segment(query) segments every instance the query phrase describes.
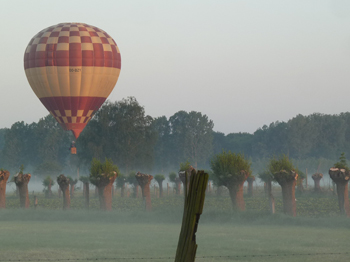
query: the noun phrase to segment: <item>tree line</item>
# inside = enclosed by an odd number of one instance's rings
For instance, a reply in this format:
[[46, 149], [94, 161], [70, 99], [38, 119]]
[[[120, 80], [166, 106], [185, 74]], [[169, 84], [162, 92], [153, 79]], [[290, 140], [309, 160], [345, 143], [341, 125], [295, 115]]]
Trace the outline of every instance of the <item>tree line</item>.
[[275, 122], [257, 129], [254, 133], [230, 133], [226, 135], [221, 132], [213, 131], [214, 123], [204, 114], [194, 111], [189, 112], [179, 111], [168, 118], [164, 116], [154, 118], [146, 114], [144, 109], [133, 96], [114, 102], [108, 101], [100, 108], [81, 134], [76, 144], [78, 151], [77, 155], [70, 155], [69, 146], [74, 139], [70, 132], [65, 132], [50, 114], [36, 122], [29, 124], [22, 121], [14, 123], [10, 128], [0, 129], [0, 166], [12, 172], [17, 172], [22, 163], [27, 170], [37, 175], [57, 175], [63, 172], [75, 174], [77, 167], [86, 171], [93, 158], [103, 159], [107, 158], [118, 164], [121, 171], [127, 173], [133, 170], [145, 172], [164, 173], [178, 169], [179, 163], [189, 161], [195, 168], [208, 169], [214, 156], [224, 150], [243, 154], [253, 162], [253, 170], [257, 171], [266, 166], [266, 160], [275, 155], [284, 154], [290, 157], [300, 170], [305, 166], [317, 170], [323, 162], [326, 169], [342, 152], [350, 156], [350, 113], [342, 113], [338, 115], [327, 115], [316, 113], [308, 116], [298, 115], [286, 122]]

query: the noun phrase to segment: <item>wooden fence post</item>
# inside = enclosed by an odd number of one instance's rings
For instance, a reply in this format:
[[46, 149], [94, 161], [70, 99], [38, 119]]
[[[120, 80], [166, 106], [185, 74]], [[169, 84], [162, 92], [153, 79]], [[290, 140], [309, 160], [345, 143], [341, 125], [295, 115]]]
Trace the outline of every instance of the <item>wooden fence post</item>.
[[201, 214], [202, 214], [205, 196], [205, 193], [208, 181], [209, 175], [203, 171], [199, 171], [197, 172], [193, 169], [190, 176], [190, 182], [188, 187], [187, 179], [189, 176], [186, 171], [186, 181], [184, 184], [184, 193], [185, 197], [184, 210], [181, 230], [177, 249], [176, 253], [175, 262], [194, 262], [197, 248], [196, 239], [196, 234], [198, 226], [199, 219]]

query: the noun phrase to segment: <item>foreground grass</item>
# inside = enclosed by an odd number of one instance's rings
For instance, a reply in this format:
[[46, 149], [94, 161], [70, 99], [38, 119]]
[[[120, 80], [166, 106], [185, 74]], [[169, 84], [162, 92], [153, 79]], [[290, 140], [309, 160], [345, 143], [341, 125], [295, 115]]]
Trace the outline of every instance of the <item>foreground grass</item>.
[[[52, 261], [58, 261], [64, 259], [76, 259], [80, 261], [103, 258], [103, 261], [173, 261], [176, 250], [181, 224], [181, 210], [172, 209], [167, 212], [158, 212], [146, 213], [137, 211], [113, 212], [84, 211], [74, 210], [66, 212], [51, 210], [0, 210], [0, 261], [27, 260], [37, 261], [45, 259]], [[350, 228], [348, 219], [340, 217], [328, 218], [291, 218], [280, 214], [273, 216], [259, 212], [246, 212], [239, 214], [233, 214], [229, 212], [216, 214], [210, 211], [202, 215], [197, 234], [197, 240], [198, 248], [196, 261], [341, 261], [346, 261], [348, 256], [344, 253], [348, 251], [348, 233]], [[305, 255], [311, 253], [343, 253], [336, 255]], [[252, 257], [269, 254], [274, 257]], [[152, 257], [162, 257], [156, 260], [144, 259]], [[232, 256], [229, 258], [221, 258], [217, 256]], [[224, 223], [221, 218], [225, 217]]]

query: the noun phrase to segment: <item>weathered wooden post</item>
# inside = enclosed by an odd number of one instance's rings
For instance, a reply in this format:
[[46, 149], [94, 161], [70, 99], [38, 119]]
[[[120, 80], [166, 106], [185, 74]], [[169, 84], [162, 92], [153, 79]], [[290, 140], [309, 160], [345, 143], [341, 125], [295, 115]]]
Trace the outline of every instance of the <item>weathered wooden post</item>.
[[184, 190], [185, 192], [185, 197], [184, 210], [181, 230], [177, 249], [176, 253], [175, 262], [194, 262], [197, 248], [196, 239], [196, 234], [198, 226], [199, 219], [201, 214], [202, 214], [205, 196], [206, 187], [208, 182], [209, 175], [203, 171], [199, 171], [197, 172], [193, 169], [191, 173], [189, 181], [189, 186], [186, 178]]
[[0, 208], [6, 208], [6, 186], [8, 179], [10, 175], [10, 172], [6, 170], [0, 170]]

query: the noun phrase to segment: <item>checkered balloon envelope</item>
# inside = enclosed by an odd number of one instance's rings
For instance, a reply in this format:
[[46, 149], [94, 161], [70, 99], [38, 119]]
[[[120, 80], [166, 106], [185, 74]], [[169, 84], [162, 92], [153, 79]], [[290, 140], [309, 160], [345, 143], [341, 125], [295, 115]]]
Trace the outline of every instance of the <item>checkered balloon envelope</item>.
[[97, 27], [81, 23], [61, 23], [45, 29], [36, 34], [30, 41], [25, 51], [24, 58], [24, 68], [29, 83], [34, 92], [50, 113], [65, 130], [71, 130], [76, 139], [94, 114], [104, 102], [113, 89], [119, 77], [121, 66], [121, 59], [120, 52], [116, 43], [110, 35]]

